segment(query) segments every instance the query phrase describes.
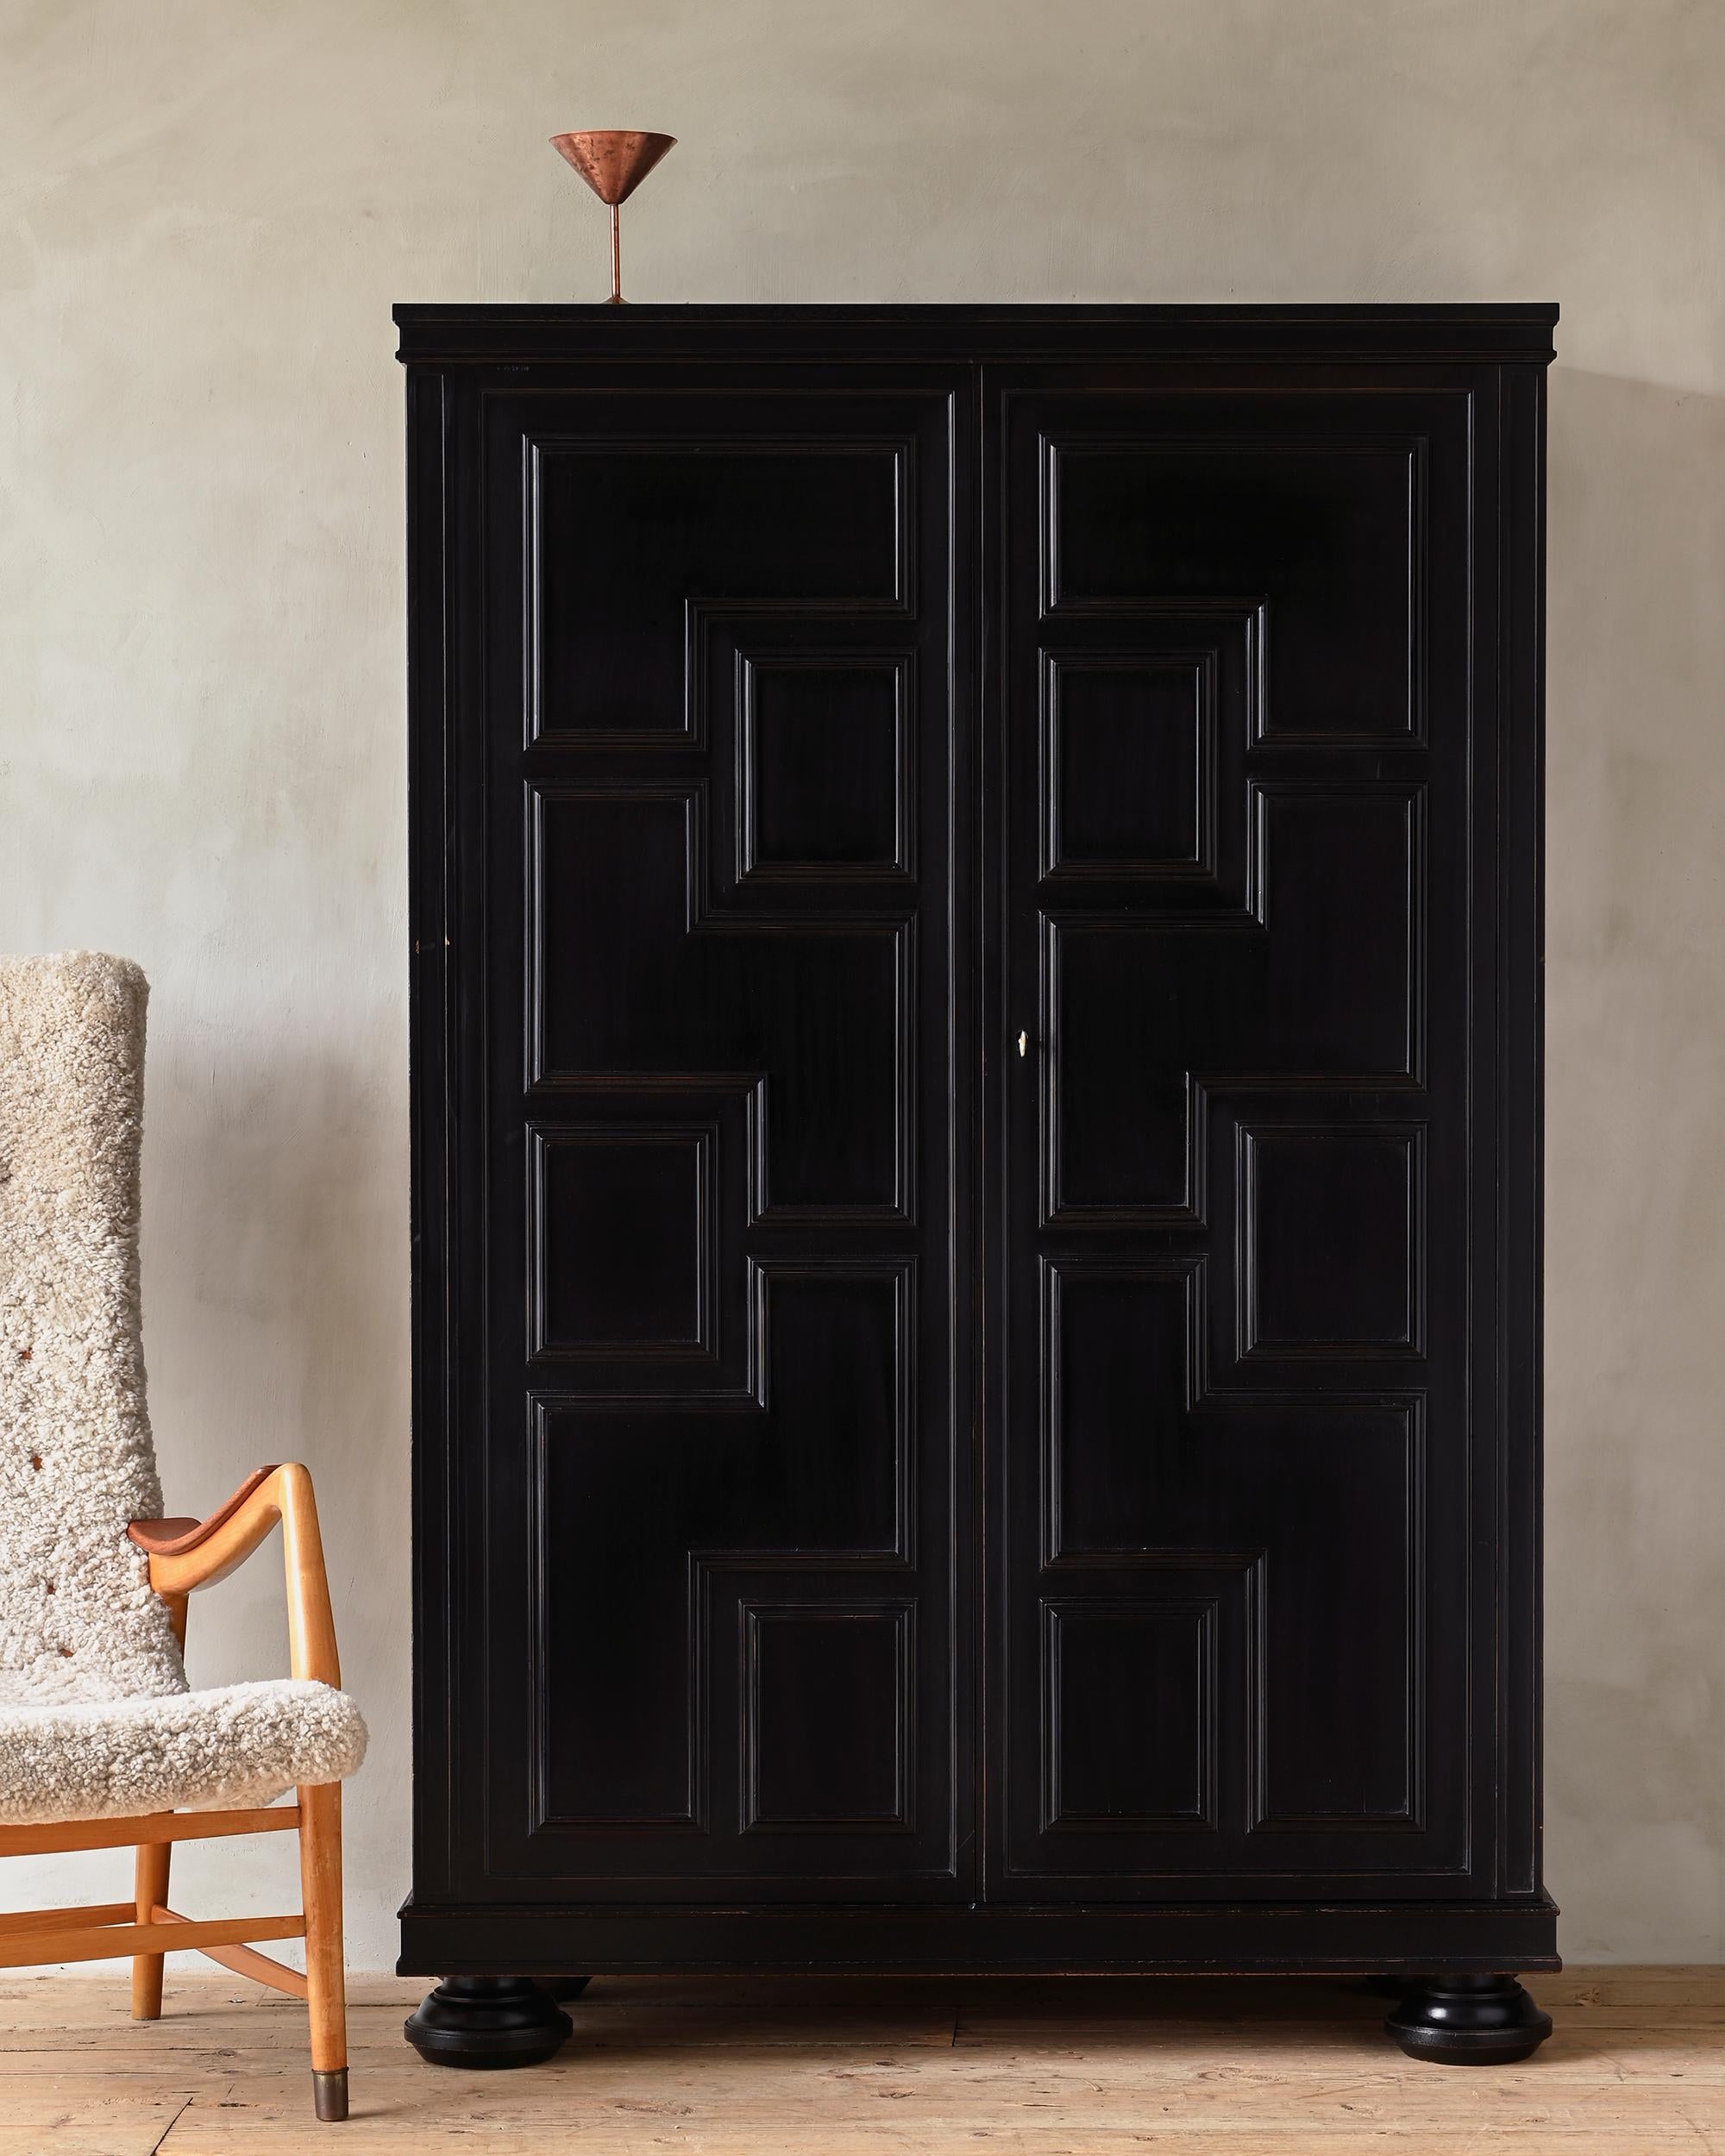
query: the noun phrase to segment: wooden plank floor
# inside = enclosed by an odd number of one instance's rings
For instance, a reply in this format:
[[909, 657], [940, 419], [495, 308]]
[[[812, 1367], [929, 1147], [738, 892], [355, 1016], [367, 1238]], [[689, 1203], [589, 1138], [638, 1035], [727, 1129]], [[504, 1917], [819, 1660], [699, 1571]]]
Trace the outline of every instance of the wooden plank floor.
[[154, 2026], [130, 2023], [123, 1978], [22, 1975], [0, 1981], [0, 2156], [298, 2156], [298, 2153], [485, 2151], [486, 2156], [1725, 2156], [1725, 1970], [1667, 1967], [1571, 1971], [1531, 1985], [1557, 2020], [1556, 2035], [1528, 2065], [1504, 2069], [1442, 2069], [1407, 2061], [1378, 2033], [1383, 2003], [1338, 1981], [599, 1979], [574, 2009], [577, 2036], [550, 2066], [489, 2075], [424, 2067], [404, 2046], [399, 2024], [422, 1987], [390, 1979], [356, 1983], [351, 2018], [353, 2115], [346, 2126], [320, 2128], [311, 2117], [304, 2009], [256, 1985], [169, 1961], [166, 2016]]

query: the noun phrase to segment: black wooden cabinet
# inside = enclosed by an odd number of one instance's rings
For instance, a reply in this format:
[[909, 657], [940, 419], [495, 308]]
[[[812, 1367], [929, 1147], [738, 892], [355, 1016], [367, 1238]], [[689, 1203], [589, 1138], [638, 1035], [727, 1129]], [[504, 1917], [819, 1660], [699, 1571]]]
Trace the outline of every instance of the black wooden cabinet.
[[1556, 1965], [1539, 1863], [1539, 1161], [1543, 398], [1554, 309], [409, 308], [397, 310], [409, 386], [416, 1360], [416, 1827], [402, 1967], [471, 1975], [683, 1967], [1312, 1968], [1482, 1974]]

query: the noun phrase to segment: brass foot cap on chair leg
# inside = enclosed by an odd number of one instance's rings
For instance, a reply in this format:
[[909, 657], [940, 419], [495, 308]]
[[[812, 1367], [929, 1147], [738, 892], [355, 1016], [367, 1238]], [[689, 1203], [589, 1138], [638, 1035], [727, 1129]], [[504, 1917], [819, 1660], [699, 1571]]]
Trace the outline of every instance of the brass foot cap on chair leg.
[[324, 2071], [314, 2070], [312, 2074], [316, 2115], [320, 2122], [332, 2122], [344, 2121], [348, 2117], [348, 2069]]

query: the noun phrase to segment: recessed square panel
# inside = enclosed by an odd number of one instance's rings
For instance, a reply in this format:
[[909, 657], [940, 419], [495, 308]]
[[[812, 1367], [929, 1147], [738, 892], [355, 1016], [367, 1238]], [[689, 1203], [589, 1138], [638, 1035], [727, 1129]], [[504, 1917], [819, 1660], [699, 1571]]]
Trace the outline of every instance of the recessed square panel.
[[1425, 796], [1423, 782], [1328, 781], [1310, 783], [1268, 780], [1251, 783], [1256, 909], [1270, 936], [1269, 963], [1264, 977], [1253, 1068], [1264, 1077], [1421, 1079], [1425, 1028]]
[[1415, 1354], [1423, 1351], [1423, 1131], [1420, 1126], [1278, 1125], [1241, 1127], [1239, 1161], [1240, 1336], [1242, 1355]]
[[911, 1826], [912, 1604], [754, 1604], [742, 1605], [745, 1699], [742, 1830], [826, 1832]]
[[817, 1465], [828, 1509], [818, 1522], [806, 1513], [807, 1528], [825, 1548], [909, 1562], [916, 1402], [913, 1266], [907, 1258], [765, 1260], [768, 1291], [767, 1392], [799, 1470], [785, 1473], [788, 1489], [802, 1495], [802, 1472]]
[[1085, 1832], [1214, 1826], [1216, 1777], [1214, 1714], [1217, 1605], [1213, 1598], [1148, 1599], [1098, 1597], [1044, 1602], [1044, 1831]]
[[533, 1242], [532, 1352], [595, 1357], [678, 1357], [713, 1353], [712, 1285], [717, 1131], [709, 1128], [591, 1125], [579, 1129], [536, 1128], [530, 1131], [529, 1231]]
[[1142, 873], [1212, 873], [1214, 850], [1214, 743], [1216, 690], [1215, 654], [1167, 652], [1141, 656], [1067, 656], [1047, 661], [1045, 874], [1061, 872], [1131, 876]]
[[1204, 1214], [1203, 1162], [1204, 1086], [1167, 1053], [1171, 1012], [1182, 1017], [1188, 986], [1174, 971], [1182, 963], [1199, 998], [1214, 997], [1239, 946], [1233, 937], [1177, 940], [1137, 914], [1070, 924], [1044, 918], [1044, 1005], [1054, 1020], [1045, 1054], [1048, 1112], [1040, 1127], [1044, 1221], [1152, 1226], [1201, 1225]]
[[1113, 1556], [1156, 1541], [1162, 1528], [1166, 1477], [1180, 1474], [1199, 1343], [1201, 1260], [1167, 1257], [1045, 1260], [1042, 1272], [1042, 1371], [1047, 1503], [1045, 1562]]
[[909, 661], [901, 656], [776, 655], [741, 659], [738, 703], [739, 880], [898, 875], [908, 869], [906, 729]]

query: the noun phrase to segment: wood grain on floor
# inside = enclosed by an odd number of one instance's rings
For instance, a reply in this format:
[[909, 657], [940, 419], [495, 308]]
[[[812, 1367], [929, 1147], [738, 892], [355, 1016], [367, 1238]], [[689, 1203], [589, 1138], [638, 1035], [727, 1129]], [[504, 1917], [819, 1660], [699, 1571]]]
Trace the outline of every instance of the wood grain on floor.
[[576, 2037], [550, 2065], [507, 2073], [464, 2073], [423, 2065], [404, 2045], [400, 2022], [423, 1986], [398, 1980], [357, 1981], [351, 2009], [352, 2118], [321, 2128], [311, 2116], [304, 2008], [242, 1979], [177, 1971], [171, 1960], [162, 2021], [132, 2024], [123, 1978], [19, 1975], [0, 1983], [0, 2156], [301, 2156], [303, 2153], [483, 2151], [492, 2156], [1362, 2156], [1372, 2150], [1407, 2156], [1725, 2156], [1725, 1971], [1715, 1967], [1581, 1970], [1529, 1984], [1557, 2021], [1554, 2038], [1525, 2065], [1445, 2069], [1406, 2060], [1379, 2033], [1383, 2003], [1338, 1980], [599, 1979], [573, 2009]]

